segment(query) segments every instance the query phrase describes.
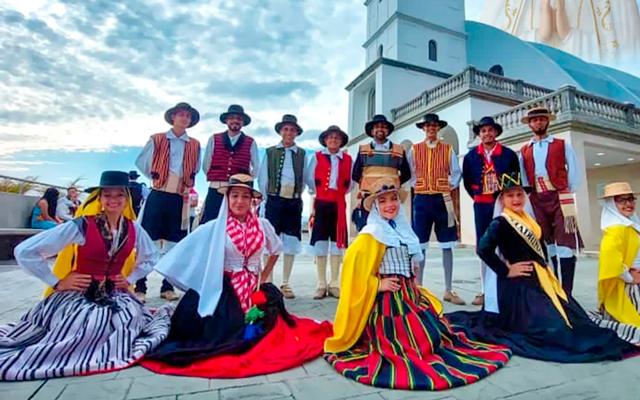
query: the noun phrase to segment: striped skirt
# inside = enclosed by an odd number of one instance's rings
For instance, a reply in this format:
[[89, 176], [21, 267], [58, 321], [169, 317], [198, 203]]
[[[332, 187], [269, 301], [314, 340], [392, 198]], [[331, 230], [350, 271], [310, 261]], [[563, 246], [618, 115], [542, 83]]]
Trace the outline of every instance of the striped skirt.
[[15, 324], [0, 326], [0, 381], [30, 380], [108, 372], [125, 368], [137, 362], [149, 351], [159, 345], [168, 335], [173, 308], [170, 304], [160, 308], [152, 315], [131, 293], [117, 292], [113, 298], [117, 307], [102, 306], [87, 300], [80, 291], [56, 292], [35, 306]]
[[401, 289], [397, 293], [383, 292], [378, 294], [366, 327], [358, 343], [348, 351], [337, 353], [327, 353], [324, 358], [341, 374], [360, 383], [385, 388], [419, 390], [442, 390], [465, 385], [478, 381], [505, 365], [512, 354], [506, 347], [476, 342], [469, 339], [463, 330], [452, 328], [446, 319], [438, 315], [433, 309], [427, 298], [422, 295], [410, 279], [401, 278]]
[[[635, 345], [640, 346], [640, 327], [617, 322], [614, 317], [609, 314], [606, 310], [602, 309], [601, 312], [589, 312], [589, 316], [592, 321], [601, 327], [615, 331], [621, 339]], [[629, 297], [634, 307], [640, 312], [640, 285], [636, 284], [625, 284], [625, 292]]]

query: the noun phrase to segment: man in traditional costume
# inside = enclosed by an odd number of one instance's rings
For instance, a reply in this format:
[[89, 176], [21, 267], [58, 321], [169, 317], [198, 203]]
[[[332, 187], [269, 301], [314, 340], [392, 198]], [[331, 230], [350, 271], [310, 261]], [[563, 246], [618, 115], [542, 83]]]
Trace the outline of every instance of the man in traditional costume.
[[[324, 149], [315, 153], [310, 160], [307, 176], [307, 183], [310, 193], [315, 196], [310, 224], [312, 228], [311, 240], [312, 252], [316, 257], [318, 276], [318, 285], [313, 299], [321, 299], [328, 295], [335, 298], [339, 298], [340, 294], [339, 272], [343, 253], [347, 246], [347, 214], [345, 197], [352, 188], [352, 160], [349, 154], [340, 150], [348, 143], [348, 135], [335, 124], [320, 134], [319, 140]], [[331, 278], [328, 286], [326, 279], [327, 255], [330, 255]]]
[[609, 64], [615, 66], [617, 60], [636, 60], [640, 55], [640, 15], [636, 0], [617, 0], [613, 1], [587, 0], [486, 0], [480, 19], [483, 23], [494, 26], [523, 40], [549, 45], [579, 57], [588, 62]]
[[523, 185], [530, 186], [533, 190], [530, 197], [537, 222], [541, 225], [545, 241], [557, 276], [558, 276], [558, 257], [560, 266], [562, 285], [567, 294], [572, 294], [576, 263], [576, 254], [582, 244], [577, 224], [577, 212], [574, 199], [574, 194], [580, 183], [581, 177], [576, 155], [570, 144], [561, 139], [549, 136], [547, 132], [550, 122], [555, 120], [555, 115], [542, 106], [529, 110], [528, 115], [522, 119], [522, 124], [528, 124], [534, 134], [534, 138], [522, 148], [520, 156]]
[[[477, 138], [479, 136], [481, 141], [480, 145], [472, 148], [464, 158], [462, 175], [465, 189], [474, 202], [474, 209], [476, 236], [476, 247], [492, 220], [495, 202], [499, 192], [498, 177], [505, 173], [510, 174], [514, 172], [519, 172], [520, 166], [517, 154], [512, 150], [504, 146], [496, 140], [503, 130], [502, 126], [496, 123], [493, 118], [488, 116], [482, 118], [478, 124], [472, 128]], [[473, 300], [472, 305], [484, 305], [484, 283], [486, 268], [486, 264], [481, 261], [482, 292]]]
[[[189, 193], [195, 182], [195, 177], [200, 167], [200, 143], [195, 139], [188, 136], [186, 129], [196, 125], [200, 117], [198, 111], [186, 103], [180, 103], [165, 112], [165, 121], [173, 127], [168, 132], [153, 134], [136, 160], [136, 165], [143, 175], [152, 181], [152, 189], [146, 201], [142, 214], [142, 226], [157, 245], [162, 257], [178, 242], [186, 236], [189, 223]], [[161, 297], [172, 302], [178, 298], [172, 285], [165, 278], [161, 288]], [[146, 301], [146, 277], [136, 283], [136, 293], [141, 301]]]
[[289, 283], [295, 257], [301, 250], [301, 231], [303, 204], [301, 196], [305, 188], [306, 158], [306, 151], [296, 145], [295, 140], [303, 131], [294, 115], [284, 115], [281, 122], [275, 124], [275, 130], [282, 138], [281, 142], [267, 149], [266, 153], [261, 166], [258, 180], [261, 193], [266, 200], [265, 211], [265, 217], [272, 224], [283, 243], [283, 277], [281, 289], [285, 298], [292, 299], [295, 295]]
[[[438, 132], [447, 125], [447, 121], [443, 121], [435, 114], [427, 114], [416, 126], [425, 132], [426, 140], [416, 144], [409, 151], [408, 160], [411, 167], [412, 177], [411, 183], [414, 190], [413, 211], [413, 228], [419, 238], [423, 249], [428, 249], [432, 228], [435, 228], [436, 236], [443, 254], [443, 263], [445, 275], [445, 289], [444, 300], [459, 305], [466, 304], [452, 289], [453, 249], [457, 244], [458, 236], [455, 211], [451, 191], [458, 187], [462, 176], [457, 156], [452, 146], [438, 139]], [[424, 260], [418, 274], [418, 282], [422, 282], [424, 267]]]
[[251, 123], [251, 117], [244, 112], [243, 106], [238, 105], [230, 105], [227, 112], [221, 114], [220, 121], [227, 126], [227, 131], [214, 134], [209, 138], [203, 157], [203, 171], [206, 175], [209, 183], [209, 189], [205, 201], [200, 223], [203, 224], [217, 217], [223, 198], [218, 189], [226, 185], [230, 177], [235, 174], [247, 174], [256, 177], [260, 164], [257, 144], [253, 138], [245, 134], [242, 129]]

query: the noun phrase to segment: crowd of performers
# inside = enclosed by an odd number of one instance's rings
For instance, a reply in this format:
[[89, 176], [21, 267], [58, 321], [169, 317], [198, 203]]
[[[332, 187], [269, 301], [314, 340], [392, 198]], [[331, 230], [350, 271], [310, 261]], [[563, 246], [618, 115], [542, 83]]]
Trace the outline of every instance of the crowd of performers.
[[[110, 372], [138, 364], [157, 373], [212, 378], [236, 378], [272, 373], [292, 368], [321, 356], [344, 377], [376, 387], [423, 390], [441, 390], [473, 383], [500, 369], [514, 355], [558, 362], [587, 362], [624, 359], [640, 353], [640, 222], [635, 212], [636, 196], [628, 183], [615, 183], [605, 187], [602, 220], [603, 237], [598, 285], [599, 309], [588, 313], [571, 297], [577, 252], [581, 245], [572, 195], [580, 179], [571, 145], [546, 133], [553, 116], [547, 109], [533, 108], [522, 121], [533, 130], [533, 139], [522, 148], [520, 157], [497, 141], [503, 127], [487, 116], [473, 128], [481, 143], [468, 152], [460, 169], [453, 147], [438, 139], [438, 131], [448, 123], [429, 113], [417, 125], [426, 138], [408, 151], [389, 140], [395, 126], [380, 114], [364, 126], [372, 141], [361, 146], [355, 159], [342, 150], [350, 139], [338, 126], [331, 126], [318, 136], [323, 150], [310, 154], [294, 142], [303, 131], [294, 115], [286, 115], [274, 127], [282, 140], [259, 162], [256, 142], [242, 131], [252, 121], [240, 106], [233, 105], [219, 118], [229, 129], [210, 138], [201, 161], [199, 142], [185, 133], [200, 120], [197, 110], [182, 102], [165, 113], [170, 131], [153, 135], [136, 161], [138, 167], [153, 183], [138, 224], [127, 172], [107, 171], [77, 211], [74, 219], [22, 242], [14, 251], [19, 266], [48, 285], [44, 298], [15, 323], [0, 326], [0, 381], [29, 380]], [[445, 302], [465, 304], [452, 289], [453, 251], [459, 237], [453, 192], [461, 182], [474, 201], [478, 254], [482, 261], [483, 291], [473, 301], [481, 311], [444, 313], [442, 302], [422, 285], [426, 249], [433, 229], [441, 248], [445, 279]], [[302, 193], [307, 188], [314, 196], [311, 242], [319, 276], [313, 298], [339, 298], [334, 323], [297, 317], [287, 311], [284, 300], [296, 297], [290, 283], [295, 257], [301, 250]], [[202, 164], [210, 186], [198, 226], [190, 233], [189, 195]], [[145, 306], [146, 276], [154, 270], [163, 275], [162, 298], [176, 300], [175, 287], [185, 292], [179, 302], [169, 302], [152, 311]], [[359, 234], [348, 247], [346, 194], [359, 187]], [[283, 277], [279, 288], [272, 283], [273, 268], [283, 254]], [[412, 223], [406, 218], [403, 203], [412, 196]], [[409, 181], [411, 193], [401, 187]], [[47, 261], [57, 256], [52, 268]]]

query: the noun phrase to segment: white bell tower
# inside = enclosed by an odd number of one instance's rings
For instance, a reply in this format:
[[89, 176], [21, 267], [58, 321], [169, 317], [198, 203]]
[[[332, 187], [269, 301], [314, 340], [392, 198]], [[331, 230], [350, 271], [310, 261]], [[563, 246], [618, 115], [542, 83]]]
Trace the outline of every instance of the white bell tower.
[[347, 86], [350, 96], [349, 131], [353, 139], [364, 131], [364, 124], [375, 114], [383, 114], [392, 119], [391, 110], [401, 105], [447, 78], [462, 71], [467, 66], [464, 0], [366, 0], [367, 14], [367, 39], [363, 46], [366, 51], [366, 68], [354, 81]]

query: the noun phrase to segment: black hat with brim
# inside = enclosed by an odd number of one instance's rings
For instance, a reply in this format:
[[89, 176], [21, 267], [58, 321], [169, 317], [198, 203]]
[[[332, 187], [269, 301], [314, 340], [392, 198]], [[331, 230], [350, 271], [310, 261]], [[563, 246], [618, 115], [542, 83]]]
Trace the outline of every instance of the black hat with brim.
[[284, 115], [281, 122], [279, 122], [275, 125], [275, 129], [276, 133], [280, 134], [280, 131], [282, 127], [286, 124], [291, 124], [295, 126], [298, 130], [298, 136], [303, 133], [303, 129], [300, 126], [297, 121], [297, 118], [293, 115], [292, 115], [286, 114], [288, 115]]
[[440, 126], [440, 128], [445, 128], [448, 124], [446, 121], [440, 120], [438, 115], [436, 114], [426, 114], [423, 118], [423, 120], [417, 123], [416, 122], [416, 127], [420, 129], [422, 129], [424, 125], [431, 123], [438, 123]]
[[106, 171], [102, 173], [99, 185], [92, 187], [86, 189], [85, 191], [90, 193], [97, 189], [112, 188], [130, 188], [129, 174], [125, 172], [121, 171]]
[[136, 171], [134, 170], [129, 172], [129, 179], [136, 179], [140, 177], [140, 174]]
[[250, 116], [245, 113], [243, 107], [239, 105], [234, 104], [228, 107], [228, 111], [220, 115], [220, 121], [225, 124], [228, 117], [232, 115], [240, 115], [243, 119], [243, 126], [248, 126], [251, 122]]
[[175, 106], [169, 109], [165, 112], [164, 119], [169, 125], [173, 125], [172, 117], [177, 111], [185, 110], [189, 112], [191, 116], [191, 121], [189, 127], [190, 128], [194, 126], [198, 123], [200, 119], [200, 115], [198, 111], [187, 103], [179, 103]]
[[262, 194], [254, 188], [254, 180], [252, 176], [244, 174], [235, 174], [230, 177], [227, 185], [222, 187], [217, 190], [217, 192], [225, 196], [232, 187], [238, 187], [245, 188], [250, 190], [253, 198], [262, 198]]
[[336, 125], [332, 125], [320, 134], [319, 139], [320, 144], [324, 147], [326, 147], [326, 137], [331, 133], [335, 132], [340, 134], [342, 138], [342, 143], [340, 147], [344, 147], [348, 143], [349, 139], [348, 135], [337, 126]]
[[372, 120], [366, 123], [365, 126], [365, 131], [368, 136], [372, 137], [372, 133], [371, 132], [374, 126], [379, 123], [383, 123], [387, 125], [389, 129], [389, 135], [395, 130], [395, 126], [390, 122], [387, 119], [384, 115], [375, 115]]
[[496, 137], [501, 135], [503, 131], [503, 129], [501, 125], [496, 123], [494, 119], [491, 117], [483, 117], [476, 126], [474, 124], [473, 131], [477, 137], [477, 135], [479, 135], [481, 129], [485, 126], [493, 126], [495, 130], [496, 128], [497, 133]]

